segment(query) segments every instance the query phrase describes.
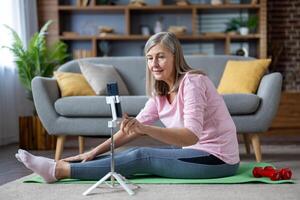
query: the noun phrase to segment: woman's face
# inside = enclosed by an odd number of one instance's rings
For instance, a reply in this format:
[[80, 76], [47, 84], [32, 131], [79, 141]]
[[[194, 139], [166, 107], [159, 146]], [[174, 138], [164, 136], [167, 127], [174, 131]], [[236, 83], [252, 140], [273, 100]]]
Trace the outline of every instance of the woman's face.
[[157, 44], [150, 49], [146, 55], [147, 59], [147, 64], [149, 69], [156, 80], [160, 80], [164, 81], [171, 87], [173, 86], [175, 74], [174, 59], [174, 55], [166, 48], [162, 45], [161, 44]]

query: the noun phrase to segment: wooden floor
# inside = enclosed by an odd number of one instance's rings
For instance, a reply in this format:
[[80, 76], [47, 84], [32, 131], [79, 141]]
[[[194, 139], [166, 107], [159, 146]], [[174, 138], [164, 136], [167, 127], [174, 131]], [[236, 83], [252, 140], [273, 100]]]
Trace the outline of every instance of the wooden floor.
[[[284, 167], [291, 167], [293, 171], [295, 177], [300, 177], [300, 136], [293, 137], [291, 136], [287, 138], [278, 137], [266, 139], [262, 138], [262, 145], [263, 161], [270, 162], [276, 166], [281, 168]], [[23, 164], [17, 161], [14, 156], [18, 149], [18, 144], [13, 144], [9, 145], [0, 147], [0, 185], [4, 184], [30, 174], [33, 173], [24, 167]], [[72, 138], [67, 141], [63, 155], [63, 157], [78, 154], [77, 140]], [[135, 141], [127, 146], [158, 146], [163, 144], [154, 141], [150, 139], [145, 139], [141, 141]], [[241, 160], [245, 162], [250, 162], [255, 160], [253, 155], [246, 155], [244, 145], [240, 143], [240, 152]], [[86, 148], [87, 150], [95, 146], [104, 140], [102, 139], [88, 138], [87, 141]], [[54, 151], [29, 151], [36, 155], [45, 156], [50, 158], [54, 158]]]

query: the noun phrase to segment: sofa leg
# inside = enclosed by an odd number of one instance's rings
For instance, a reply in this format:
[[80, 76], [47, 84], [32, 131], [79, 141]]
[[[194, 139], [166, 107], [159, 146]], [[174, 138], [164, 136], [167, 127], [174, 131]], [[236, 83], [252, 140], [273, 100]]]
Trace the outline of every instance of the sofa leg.
[[250, 144], [250, 139], [248, 134], [243, 134], [243, 138], [245, 146], [247, 156], [248, 155], [251, 153]]
[[251, 137], [251, 142], [253, 147], [256, 159], [257, 162], [261, 162], [262, 161], [261, 148], [260, 139], [258, 134], [251, 134], [250, 139]]
[[61, 136], [63, 135], [59, 136], [58, 135], [57, 140], [56, 146], [55, 159], [56, 161], [60, 160], [62, 152], [63, 152], [64, 144], [66, 136]]
[[79, 154], [80, 154], [84, 153], [85, 139], [83, 136], [78, 136], [79, 150]]

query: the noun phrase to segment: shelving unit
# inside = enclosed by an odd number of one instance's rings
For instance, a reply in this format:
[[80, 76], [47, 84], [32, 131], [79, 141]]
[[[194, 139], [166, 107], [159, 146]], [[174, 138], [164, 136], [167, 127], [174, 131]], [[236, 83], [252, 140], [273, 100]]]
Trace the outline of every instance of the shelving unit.
[[[163, 17], [164, 21], [165, 31], [169, 25], [183, 25], [187, 27], [187, 32], [183, 35], [177, 35], [180, 41], [186, 54], [230, 54], [234, 53], [234, 46], [240, 46], [245, 44], [249, 50], [249, 55], [258, 58], [265, 58], [267, 53], [266, 39], [267, 35], [266, 10], [266, 0], [261, 0], [254, 4], [250, 2], [241, 4], [233, 3], [227, 0], [222, 5], [200, 4], [193, 4], [185, 6], [178, 6], [173, 3], [176, 1], [164, 0], [149, 0], [148, 6], [138, 6], [126, 5], [125, 0], [121, 0], [120, 5], [98, 5], [96, 0], [92, 0], [88, 6], [76, 6], [76, 0], [57, 0], [56, 3], [50, 3], [51, 0], [41, 0], [51, 5], [52, 10], [56, 10], [56, 14], [58, 25], [57, 29], [52, 31], [52, 35], [65, 42], [69, 45], [70, 52], [77, 48], [85, 48], [91, 50], [93, 56], [102, 56], [102, 52], [100, 48], [100, 43], [104, 41], [108, 43], [110, 47], [109, 56], [142, 55], [142, 48], [149, 36], [145, 36], [140, 33], [140, 25], [146, 25], [151, 28], [159, 17]], [[228, 34], [221, 30], [225, 25], [223, 22], [227, 16], [240, 15], [245, 15], [257, 15], [259, 20], [256, 33], [246, 35], [232, 34]], [[115, 29], [115, 34], [98, 35], [98, 26], [110, 26]], [[67, 36], [63, 34], [65, 32], [75, 32], [78, 34]], [[218, 19], [222, 25], [213, 27], [213, 23], [217, 23]], [[221, 29], [214, 32], [206, 31], [210, 29], [214, 30], [218, 28]], [[204, 52], [209, 49], [212, 52]], [[48, 5], [46, 3], [41, 5]]]

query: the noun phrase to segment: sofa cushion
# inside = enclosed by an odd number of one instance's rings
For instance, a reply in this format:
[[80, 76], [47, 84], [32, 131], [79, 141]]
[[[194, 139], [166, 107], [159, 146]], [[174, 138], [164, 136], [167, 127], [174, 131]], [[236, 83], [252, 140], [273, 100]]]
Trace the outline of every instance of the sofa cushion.
[[[145, 95], [145, 89], [146, 75], [145, 77], [146, 69], [146, 62], [145, 57], [140, 56], [130, 57], [104, 57], [84, 58], [70, 61], [61, 66], [58, 71], [72, 72], [77, 73], [81, 73], [78, 60], [82, 61], [97, 64], [105, 64], [114, 66], [116, 70], [125, 82], [131, 96], [132, 95]], [[214, 55], [210, 56], [204, 55], [188, 55], [184, 57], [191, 68], [200, 69], [205, 72], [212, 81], [216, 87], [218, 86], [224, 70], [226, 64], [228, 60], [254, 60], [254, 58], [248, 57], [228, 55]]]
[[[74, 117], [111, 117], [110, 105], [106, 104], [106, 96], [73, 96], [71, 97], [66, 97], [58, 99], [55, 103], [56, 112], [63, 116]], [[145, 105], [148, 98], [147, 96], [120, 96], [121, 105], [123, 114], [125, 112], [132, 116], [136, 116]]]
[[83, 75], [86, 79], [97, 95], [104, 95], [108, 93], [106, 91], [107, 83], [116, 82], [118, 83], [118, 88], [120, 96], [121, 95], [125, 95], [125, 96], [129, 95], [128, 89], [127, 89], [126, 85], [118, 73], [112, 65], [100, 64], [96, 64], [84, 61], [78, 61], [80, 66], [81, 71]]
[[250, 94], [224, 94], [226, 95], [222, 95], [226, 105], [231, 115], [237, 115], [250, 114], [256, 112], [257, 108], [258, 109], [260, 102], [260, 97], [256, 96], [258, 95]]
[[79, 96], [92, 95], [96, 95], [95, 93], [86, 80], [82, 74], [65, 72], [59, 72], [55, 71], [54, 73], [54, 77], [56, 78], [58, 85], [60, 89], [61, 95], [62, 97], [71, 96]]
[[256, 93], [259, 84], [262, 77], [266, 71], [268, 67], [271, 62], [271, 59], [256, 59], [258, 60], [243, 61], [229, 60], [227, 63], [218, 88], [218, 92], [222, 94], [243, 93]]
[[[108, 104], [106, 104], [106, 96], [73, 96], [71, 97], [64, 97], [59, 99], [55, 102], [55, 106], [56, 112], [63, 116], [70, 117], [111, 117], [111, 113], [110, 108]], [[255, 112], [259, 108], [260, 99], [257, 95], [251, 94], [228, 94], [222, 95], [229, 111], [231, 115], [235, 115], [250, 114]], [[144, 106], [148, 98], [147, 96], [120, 96], [121, 103], [122, 107], [122, 113], [126, 112], [132, 116], [136, 116]]]

